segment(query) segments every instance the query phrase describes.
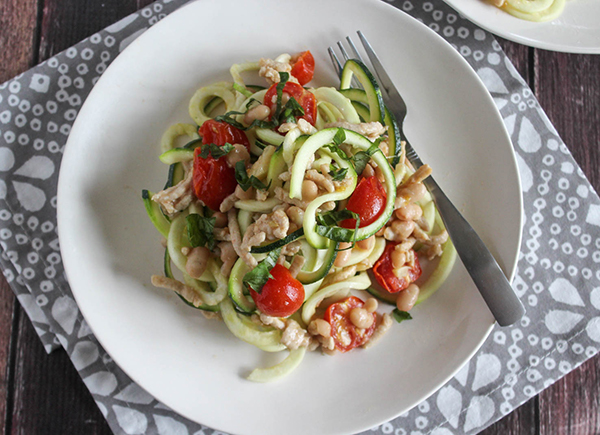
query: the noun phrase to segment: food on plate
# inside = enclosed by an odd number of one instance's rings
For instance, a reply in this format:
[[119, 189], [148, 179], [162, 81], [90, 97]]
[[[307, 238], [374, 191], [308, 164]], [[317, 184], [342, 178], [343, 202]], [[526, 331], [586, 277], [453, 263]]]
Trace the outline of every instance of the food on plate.
[[[405, 157], [405, 149], [392, 114], [385, 108], [377, 82], [362, 63], [351, 59], [344, 67], [340, 87], [305, 87], [312, 79], [316, 62], [309, 50], [294, 56], [286, 55], [231, 66], [232, 82], [219, 82], [200, 88], [189, 101], [189, 113], [195, 124], [174, 124], [162, 136], [160, 160], [169, 166], [166, 186], [156, 194], [144, 189], [142, 196], [150, 219], [165, 239], [164, 274], [151, 276], [153, 285], [175, 291], [186, 304], [198, 309], [208, 317], [221, 319], [235, 336], [268, 352], [290, 351], [282, 362], [272, 367], [255, 369], [247, 379], [259, 382], [277, 380], [297, 367], [307, 350], [321, 349], [326, 354], [342, 353], [374, 345], [394, 323], [412, 318], [409, 311], [436, 291], [448, 276], [457, 255], [423, 181], [432, 171], [426, 164], [415, 171]], [[267, 87], [247, 85], [241, 75], [255, 72]], [[350, 87], [354, 76], [362, 86]]]
[[522, 19], [536, 22], [549, 21], [556, 19], [563, 11], [567, 0], [490, 0], [494, 5], [514, 16]]

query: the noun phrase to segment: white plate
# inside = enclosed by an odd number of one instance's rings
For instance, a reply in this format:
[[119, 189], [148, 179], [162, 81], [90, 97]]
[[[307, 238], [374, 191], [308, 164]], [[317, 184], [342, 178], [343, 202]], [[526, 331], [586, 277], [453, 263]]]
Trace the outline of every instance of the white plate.
[[497, 8], [485, 0], [443, 0], [471, 21], [483, 28], [497, 35], [512, 41], [534, 47], [556, 51], [574, 53], [600, 53], [600, 0], [569, 0], [562, 15], [553, 21], [540, 23], [526, 21], [515, 17]]
[[274, 357], [233, 338], [222, 322], [206, 320], [199, 312], [184, 305], [173, 293], [151, 287], [150, 274], [161, 273], [163, 252], [158, 235], [146, 215], [139, 195], [143, 188], [158, 190], [163, 185], [167, 167], [158, 161], [159, 139], [170, 123], [188, 121], [187, 104], [196, 87], [228, 78], [228, 68], [236, 62], [310, 49], [317, 60], [316, 84], [338, 85], [326, 54], [327, 45], [362, 28], [378, 51], [411, 109], [406, 131], [424, 159], [432, 165], [436, 178], [475, 226], [508, 273], [514, 273], [521, 234], [521, 199], [517, 167], [507, 132], [488, 92], [464, 60], [434, 32], [384, 2], [352, 0], [309, 0], [294, 8], [279, 0], [201, 0], [177, 11], [147, 31], [111, 64], [88, 97], [71, 132], [62, 165], [59, 186], [59, 230], [64, 263], [77, 302], [97, 338], [122, 369], [152, 395], [187, 418], [227, 432], [254, 434], [333, 434], [360, 431], [397, 416], [434, 392], [473, 355], [490, 331], [494, 321], [461, 264], [456, 266], [444, 289], [413, 312], [414, 320], [396, 326], [375, 348], [332, 357], [311, 353], [293, 374], [281, 382], [265, 385], [243, 379], [256, 365], [271, 365]]

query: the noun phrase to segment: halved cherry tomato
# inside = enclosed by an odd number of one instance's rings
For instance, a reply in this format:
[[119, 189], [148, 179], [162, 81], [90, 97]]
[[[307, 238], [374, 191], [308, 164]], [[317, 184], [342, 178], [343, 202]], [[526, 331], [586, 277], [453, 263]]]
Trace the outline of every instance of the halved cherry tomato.
[[291, 75], [295, 77], [298, 80], [299, 84], [303, 86], [307, 83], [313, 78], [315, 65], [314, 57], [312, 55], [310, 51], [306, 51], [297, 55], [292, 58], [293, 66], [292, 65]]
[[[376, 221], [379, 216], [384, 212], [387, 196], [383, 186], [375, 176], [361, 178], [355, 190], [349, 198], [346, 208], [351, 211], [358, 214], [360, 218], [359, 228], [367, 226]], [[356, 226], [356, 219], [347, 219], [340, 223], [341, 227], [352, 229]]]
[[415, 262], [413, 267], [409, 269], [409, 271], [406, 277], [402, 279], [399, 278], [394, 274], [391, 255], [398, 243], [394, 243], [388, 242], [384, 252], [374, 265], [373, 270], [373, 274], [380, 285], [390, 293], [397, 293], [407, 288], [410, 284], [418, 279], [422, 272], [418, 258], [415, 253]]
[[333, 304], [329, 306], [324, 315], [324, 320], [331, 324], [331, 335], [334, 339], [335, 347], [342, 352], [346, 352], [354, 348], [362, 345], [366, 343], [373, 333], [376, 326], [376, 314], [372, 313], [374, 321], [369, 328], [358, 328], [350, 321], [350, 313], [353, 308], [362, 308], [364, 304], [362, 300], [354, 296], [351, 296], [341, 301]]
[[[237, 185], [235, 178], [235, 170], [229, 166], [224, 158], [215, 160], [211, 155], [206, 158], [200, 157], [201, 147], [197, 147], [194, 153], [193, 172], [193, 186], [196, 197], [212, 210], [218, 211], [220, 205], [225, 198], [234, 192]], [[203, 144], [214, 144], [222, 147], [225, 143], [245, 145], [250, 150], [250, 144], [244, 132], [226, 123], [208, 119], [199, 129]]]
[[288, 317], [299, 309], [304, 301], [305, 294], [303, 285], [290, 274], [289, 270], [280, 264], [276, 264], [271, 271], [272, 278], [267, 281], [259, 294], [251, 288], [250, 293], [260, 311], [270, 316], [279, 317]]
[[[301, 117], [312, 125], [314, 125], [316, 121], [317, 111], [316, 98], [312, 93], [306, 90], [300, 85], [296, 83], [287, 82], [283, 89], [283, 93], [288, 95], [296, 100], [304, 110], [304, 115]], [[277, 90], [276, 88], [277, 84], [273, 84], [266, 93], [264, 97], [264, 104], [268, 106], [271, 110], [271, 114], [275, 111], [277, 99]], [[271, 115], [269, 117], [270, 120]]]

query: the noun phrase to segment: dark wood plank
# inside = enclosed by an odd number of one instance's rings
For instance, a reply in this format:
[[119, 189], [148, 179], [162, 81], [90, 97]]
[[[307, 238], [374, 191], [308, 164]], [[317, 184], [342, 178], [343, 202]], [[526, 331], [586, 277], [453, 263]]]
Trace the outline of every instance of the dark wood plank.
[[564, 377], [539, 395], [540, 413], [540, 435], [584, 435], [600, 433], [600, 395], [598, 391], [598, 387], [600, 380], [600, 359], [596, 357], [584, 363], [581, 367]]
[[137, 10], [151, 3], [151, 0], [46, 0], [41, 28], [40, 61], [54, 55]]
[[14, 355], [16, 344], [12, 333], [13, 329], [13, 318], [17, 316], [14, 294], [1, 273], [0, 275], [0, 428], [4, 428], [9, 422], [12, 412], [10, 404], [12, 400], [13, 371], [11, 363], [14, 359]]
[[0, 83], [1, 83], [26, 70], [34, 64], [35, 58], [35, 34], [37, 14], [37, 0], [0, 0]]
[[[591, 56], [555, 53], [537, 50], [535, 57], [536, 86], [535, 91], [542, 106], [586, 175], [596, 190], [600, 190], [600, 81], [600, 56]], [[577, 435], [600, 433], [600, 357], [595, 357], [541, 393], [539, 397], [540, 409], [540, 435], [553, 434]]]
[[538, 407], [537, 398], [533, 398], [503, 418], [480, 433], [482, 435], [535, 435], [539, 434], [537, 425]]

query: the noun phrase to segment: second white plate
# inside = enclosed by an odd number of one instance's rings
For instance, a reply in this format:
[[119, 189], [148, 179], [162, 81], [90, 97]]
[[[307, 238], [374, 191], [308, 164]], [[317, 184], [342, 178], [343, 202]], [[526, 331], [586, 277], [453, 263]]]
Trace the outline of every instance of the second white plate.
[[596, 54], [600, 53], [600, 1], [594, 0], [569, 0], [562, 15], [554, 21], [541, 23], [531, 22], [517, 18], [495, 7], [485, 0], [443, 0], [471, 21], [490, 32], [509, 40], [533, 47], [562, 52]]

